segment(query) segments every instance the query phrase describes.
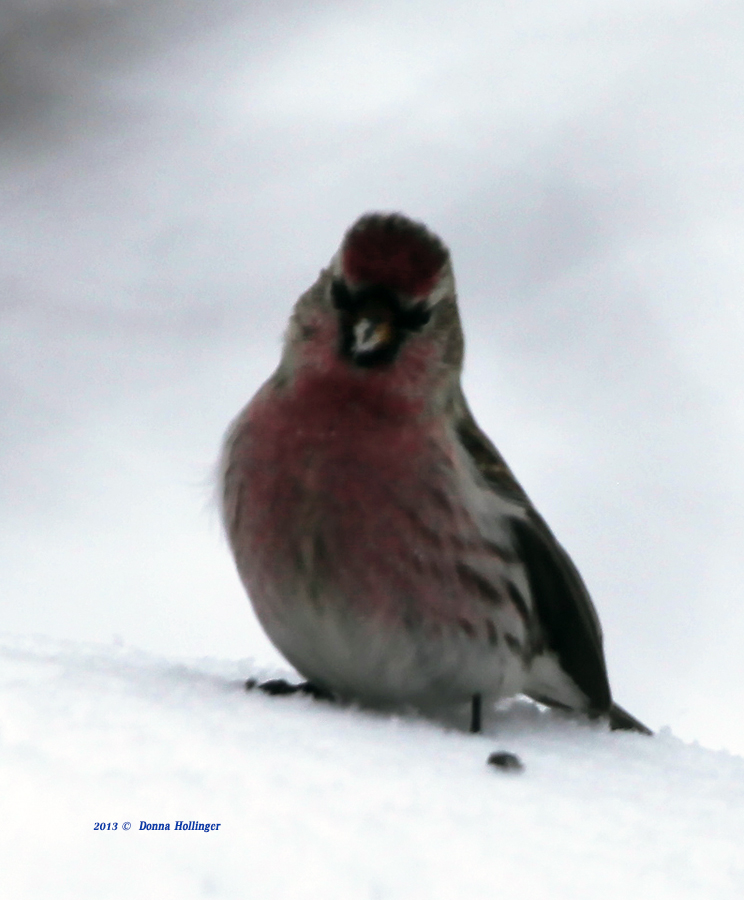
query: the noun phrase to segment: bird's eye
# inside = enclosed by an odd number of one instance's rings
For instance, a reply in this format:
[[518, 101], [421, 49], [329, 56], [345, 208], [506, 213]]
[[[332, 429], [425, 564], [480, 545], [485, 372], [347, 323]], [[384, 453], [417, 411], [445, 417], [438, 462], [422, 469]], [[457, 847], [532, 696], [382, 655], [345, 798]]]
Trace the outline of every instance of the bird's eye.
[[402, 327], [410, 331], [418, 331], [426, 325], [431, 317], [431, 310], [425, 302], [422, 301], [408, 309], [402, 309], [398, 314], [398, 324]]
[[418, 331], [426, 325], [431, 317], [431, 309], [425, 301], [421, 301], [413, 306], [405, 309], [393, 292], [376, 286], [358, 291], [352, 292], [343, 280], [337, 279], [332, 283], [331, 294], [334, 307], [338, 310], [350, 313], [359, 313], [360, 307], [373, 298], [377, 303], [381, 300], [393, 310], [395, 322], [398, 327], [410, 331]]
[[350, 312], [354, 310], [357, 305], [356, 301], [352, 293], [344, 282], [340, 280], [334, 280], [331, 289], [331, 294], [333, 303], [336, 309]]

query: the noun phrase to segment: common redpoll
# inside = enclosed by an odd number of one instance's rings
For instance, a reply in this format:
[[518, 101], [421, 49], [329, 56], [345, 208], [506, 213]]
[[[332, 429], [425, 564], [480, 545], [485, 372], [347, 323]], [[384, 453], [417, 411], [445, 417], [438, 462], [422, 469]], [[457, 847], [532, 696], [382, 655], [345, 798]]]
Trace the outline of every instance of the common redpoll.
[[339, 251], [293, 309], [279, 367], [235, 421], [226, 439], [222, 464], [224, 520], [237, 567], [257, 615], [273, 643], [308, 681], [306, 689], [375, 704], [410, 704], [425, 709], [471, 703], [471, 730], [480, 730], [480, 704], [522, 693], [548, 705], [609, 717], [612, 727], [649, 731], [611, 700], [598, 617], [581, 577], [489, 439], [478, 429], [461, 390], [463, 339], [448, 248], [423, 225], [398, 214], [371, 213], [360, 218], [346, 234]]

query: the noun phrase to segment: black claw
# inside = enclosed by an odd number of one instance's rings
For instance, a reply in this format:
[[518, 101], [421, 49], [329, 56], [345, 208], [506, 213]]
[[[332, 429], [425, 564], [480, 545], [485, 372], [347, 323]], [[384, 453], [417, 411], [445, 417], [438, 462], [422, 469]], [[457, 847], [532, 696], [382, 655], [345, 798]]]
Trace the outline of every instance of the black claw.
[[282, 696], [297, 693], [300, 689], [300, 685], [293, 685], [283, 679], [273, 679], [264, 682], [258, 685], [259, 689], [272, 696]]
[[515, 754], [509, 752], [501, 751], [492, 753], [488, 758], [487, 764], [501, 769], [505, 771], [518, 772], [523, 771], [524, 766], [519, 757]]
[[299, 692], [313, 697], [314, 699], [323, 700], [334, 700], [335, 698], [331, 692], [324, 688], [316, 685], [311, 682], [304, 682], [297, 684], [292, 684], [284, 679], [272, 679], [259, 684], [255, 679], [249, 679], [245, 685], [246, 689], [250, 690], [257, 687], [265, 693], [271, 696], [284, 696], [294, 694]]
[[480, 694], [476, 694], [472, 696], [471, 705], [471, 712], [470, 733], [480, 733], [481, 729], [482, 713], [482, 698]]

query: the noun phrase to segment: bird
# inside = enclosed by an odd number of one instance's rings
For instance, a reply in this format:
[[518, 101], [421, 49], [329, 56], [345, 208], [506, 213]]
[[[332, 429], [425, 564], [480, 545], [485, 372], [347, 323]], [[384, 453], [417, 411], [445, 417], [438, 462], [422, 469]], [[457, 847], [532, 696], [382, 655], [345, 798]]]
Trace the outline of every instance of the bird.
[[598, 614], [577, 568], [536, 509], [495, 446], [476, 423], [461, 388], [464, 342], [449, 248], [429, 227], [398, 212], [369, 212], [349, 227], [330, 263], [293, 306], [278, 367], [230, 426], [224, 441], [220, 467], [222, 517], [237, 569], [260, 623], [275, 646], [307, 681], [294, 686], [278, 678], [262, 685], [268, 693], [304, 692], [377, 706], [406, 706], [428, 711], [461, 707], [470, 711], [470, 731], [481, 731], [483, 705], [522, 694], [544, 705], [608, 720], [611, 728], [651, 733], [647, 727], [612, 700]]

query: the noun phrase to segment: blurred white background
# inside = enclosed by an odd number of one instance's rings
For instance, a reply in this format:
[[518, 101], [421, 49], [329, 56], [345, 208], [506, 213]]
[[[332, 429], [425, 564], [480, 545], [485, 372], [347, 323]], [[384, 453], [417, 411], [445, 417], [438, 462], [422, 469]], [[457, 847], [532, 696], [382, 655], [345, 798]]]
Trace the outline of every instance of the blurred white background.
[[428, 223], [452, 248], [467, 339], [466, 388], [475, 412], [580, 568], [600, 611], [615, 698], [654, 728], [668, 723], [679, 736], [744, 753], [744, 471], [744, 252], [744, 5], [738, 0], [574, 0], [570, 2], [255, 2], [244, 0], [4, 0], [0, 25], [0, 630], [81, 640], [116, 641], [169, 655], [279, 658], [262, 635], [233, 570], [212, 498], [214, 464], [228, 423], [275, 366], [290, 305], [329, 260], [349, 223], [368, 209], [398, 209]]

